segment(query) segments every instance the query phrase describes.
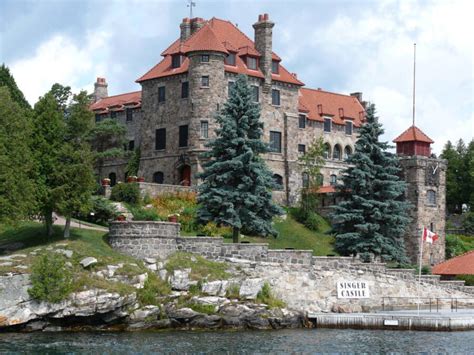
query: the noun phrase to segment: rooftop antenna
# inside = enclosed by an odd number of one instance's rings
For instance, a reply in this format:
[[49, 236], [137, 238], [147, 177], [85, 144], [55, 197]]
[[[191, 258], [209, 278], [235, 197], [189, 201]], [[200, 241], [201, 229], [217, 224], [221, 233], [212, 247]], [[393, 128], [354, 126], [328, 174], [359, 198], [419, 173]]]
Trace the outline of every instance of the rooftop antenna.
[[193, 18], [193, 7], [197, 6], [196, 5], [196, 2], [192, 1], [193, 0], [188, 0], [188, 4], [187, 6], [190, 10], [190, 18]]
[[416, 76], [416, 43], [414, 43], [414, 54], [413, 73], [413, 104], [412, 121], [412, 125], [415, 126], [415, 86], [416, 80], [415, 82]]

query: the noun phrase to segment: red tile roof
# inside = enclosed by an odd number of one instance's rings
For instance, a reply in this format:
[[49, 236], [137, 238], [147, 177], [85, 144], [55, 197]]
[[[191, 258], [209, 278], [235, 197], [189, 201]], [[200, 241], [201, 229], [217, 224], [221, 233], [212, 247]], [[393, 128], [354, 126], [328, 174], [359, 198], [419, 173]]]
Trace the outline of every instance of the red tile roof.
[[308, 119], [317, 121], [324, 122], [324, 116], [331, 116], [334, 124], [345, 124], [345, 119], [353, 121], [354, 126], [360, 127], [364, 120], [364, 113], [365, 111], [358, 99], [352, 96], [328, 92], [318, 89], [300, 88], [299, 106], [298, 107], [299, 111], [307, 114]]
[[432, 273], [438, 275], [474, 275], [474, 249], [464, 254], [453, 258], [452, 258], [434, 266], [432, 269]]
[[[231, 22], [215, 18], [205, 22], [203, 27], [196, 32], [183, 43], [179, 39], [172, 43], [162, 54], [165, 58], [145, 74], [136, 81], [138, 82], [183, 73], [188, 70], [188, 59], [185, 59], [181, 66], [175, 69], [171, 68], [171, 55], [179, 53], [187, 53], [194, 50], [205, 50], [222, 52], [227, 53], [230, 51], [257, 56], [261, 54], [256, 49], [253, 41], [242, 32]], [[264, 77], [260, 70], [252, 70], [248, 69], [245, 63], [237, 54], [236, 62], [236, 66], [225, 65], [226, 72], [238, 73], [260, 78]], [[272, 80], [299, 85], [305, 85], [300, 81], [287, 71], [284, 67], [280, 65], [279, 74], [272, 74]], [[281, 58], [272, 52], [272, 59], [280, 62]]]
[[434, 143], [434, 141], [430, 139], [427, 135], [420, 130], [420, 129], [413, 125], [403, 132], [403, 133], [393, 140], [394, 143], [408, 142], [413, 141], [428, 143]]
[[99, 100], [91, 105], [91, 110], [96, 111], [104, 111], [100, 113], [105, 113], [107, 109], [113, 109], [114, 111], [122, 109], [124, 105], [131, 106], [134, 108], [137, 108], [141, 106], [141, 97], [142, 91], [135, 91], [137, 92], [132, 92], [113, 96], [107, 97]]

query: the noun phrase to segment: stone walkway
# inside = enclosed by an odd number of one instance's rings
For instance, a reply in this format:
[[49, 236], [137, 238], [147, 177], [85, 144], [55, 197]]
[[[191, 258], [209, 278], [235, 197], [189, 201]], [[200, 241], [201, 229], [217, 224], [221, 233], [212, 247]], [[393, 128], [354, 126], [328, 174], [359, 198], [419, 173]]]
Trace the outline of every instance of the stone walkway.
[[[71, 227], [83, 229], [94, 230], [103, 231], [108, 233], [109, 229], [105, 227], [95, 226], [78, 222], [77, 222], [73, 220], [71, 222]], [[67, 220], [63, 217], [55, 214], [54, 216], [55, 220], [54, 225], [59, 225], [64, 226]]]

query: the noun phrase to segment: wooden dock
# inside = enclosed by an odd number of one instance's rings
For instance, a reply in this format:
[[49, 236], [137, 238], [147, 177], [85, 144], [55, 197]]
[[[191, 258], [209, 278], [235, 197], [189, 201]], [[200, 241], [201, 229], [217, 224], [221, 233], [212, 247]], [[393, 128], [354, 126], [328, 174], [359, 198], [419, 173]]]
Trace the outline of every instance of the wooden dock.
[[308, 322], [315, 328], [331, 328], [372, 329], [401, 330], [445, 331], [474, 330], [474, 310], [468, 310], [456, 313], [452, 312], [429, 313], [427, 312], [421, 312], [419, 316], [416, 311], [407, 311], [376, 313], [307, 313]]

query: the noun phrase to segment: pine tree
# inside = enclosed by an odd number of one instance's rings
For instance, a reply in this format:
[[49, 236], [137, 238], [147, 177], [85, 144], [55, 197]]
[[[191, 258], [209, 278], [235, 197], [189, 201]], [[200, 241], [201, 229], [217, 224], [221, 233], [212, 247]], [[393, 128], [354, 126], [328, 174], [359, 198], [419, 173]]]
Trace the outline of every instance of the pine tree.
[[10, 69], [3, 64], [0, 67], [0, 87], [5, 86], [9, 89], [11, 98], [14, 101], [23, 109], [30, 110], [31, 106], [25, 98], [23, 93], [18, 87], [14, 79], [9, 70]]
[[208, 145], [210, 151], [203, 156], [211, 160], [204, 164], [204, 171], [198, 176], [204, 181], [198, 188], [199, 193], [198, 200], [200, 207], [198, 211], [198, 217], [201, 222], [207, 222], [212, 221], [218, 224], [227, 225], [233, 227], [233, 240], [235, 244], [239, 241], [239, 235], [242, 228], [262, 236], [271, 235], [277, 235], [271, 224], [272, 217], [281, 213], [281, 209], [272, 202], [272, 189], [276, 187], [270, 171], [260, 155], [269, 151], [269, 147], [261, 140], [263, 125], [260, 120], [260, 107], [252, 101], [252, 93], [245, 76], [241, 75], [237, 80], [228, 100], [216, 117], [219, 127], [216, 131], [217, 138], [211, 141]]
[[34, 165], [32, 154], [30, 147], [31, 141], [32, 127], [30, 118], [26, 109], [22, 108], [17, 102], [12, 99], [8, 88], [4, 86], [0, 88], [0, 223], [10, 223], [25, 219], [34, 213], [35, 202], [35, 194], [33, 181]]
[[462, 179], [462, 157], [457, 149], [456, 149], [449, 140], [442, 151], [441, 158], [446, 159], [448, 164], [446, 174], [446, 204], [449, 213], [461, 213], [461, 209], [463, 197], [463, 192], [461, 187]]
[[400, 169], [397, 156], [386, 151], [390, 146], [385, 142], [380, 142], [379, 138], [383, 133], [382, 126], [375, 115], [375, 105], [370, 105], [367, 111], [367, 122], [361, 127], [354, 154], [348, 158], [349, 167], [343, 171], [342, 176], [343, 185], [337, 186], [339, 196], [343, 200], [335, 206], [333, 211], [334, 229], [336, 236], [335, 247], [342, 255], [359, 254], [366, 256], [373, 253], [376, 257], [382, 256], [386, 259], [392, 259], [402, 262], [406, 260], [403, 239], [404, 232], [409, 220], [407, 212], [409, 205], [403, 198], [406, 188], [406, 184], [398, 176]]

